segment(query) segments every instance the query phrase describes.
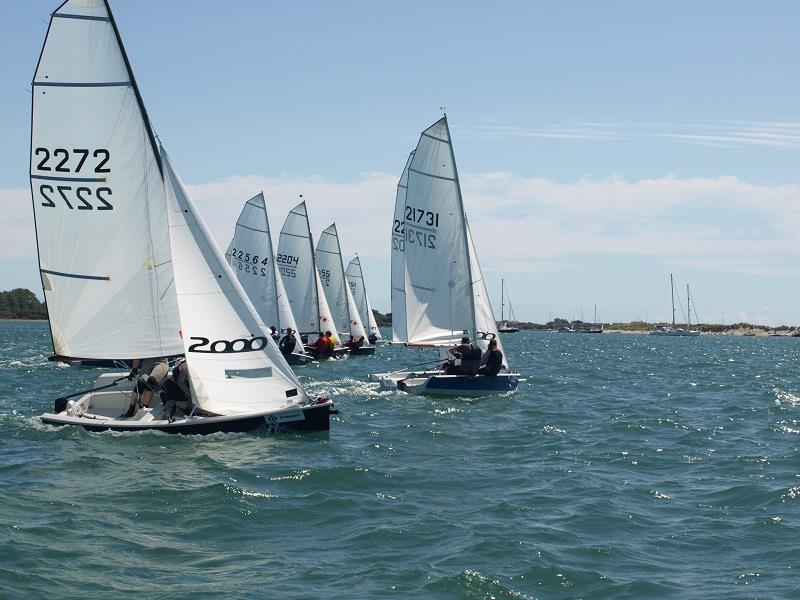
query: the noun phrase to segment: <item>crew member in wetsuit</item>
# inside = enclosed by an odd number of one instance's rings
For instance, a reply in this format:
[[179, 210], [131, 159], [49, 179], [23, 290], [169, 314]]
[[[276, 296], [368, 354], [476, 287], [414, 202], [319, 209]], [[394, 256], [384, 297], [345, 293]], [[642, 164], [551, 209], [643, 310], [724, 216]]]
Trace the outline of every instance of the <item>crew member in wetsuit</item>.
[[276, 343], [278, 342], [280, 335], [279, 337], [279, 332], [277, 331], [277, 327], [273, 325], [274, 326], [270, 326], [270, 330], [271, 336]]
[[493, 339], [489, 341], [488, 348], [484, 353], [481, 362], [483, 365], [478, 371], [478, 375], [490, 376], [495, 377], [503, 367], [503, 354], [497, 347], [497, 341]]
[[368, 340], [371, 345], [375, 345], [378, 339], [377, 335], [373, 332], [369, 334], [368, 339]]
[[287, 328], [286, 335], [280, 340], [279, 344], [279, 348], [283, 355], [287, 355], [291, 354], [294, 350], [296, 346], [297, 342], [294, 332], [291, 328]]
[[154, 393], [159, 391], [168, 374], [169, 368], [167, 358], [155, 358], [153, 359], [134, 359], [132, 368], [128, 376], [129, 382], [138, 377], [136, 385], [130, 397], [130, 404], [128, 410], [119, 418], [129, 418], [136, 415], [137, 403], [144, 408], [149, 408]]
[[461, 360], [459, 365], [452, 365], [447, 368], [446, 374], [457, 374], [474, 375], [478, 370], [480, 366], [481, 354], [480, 350], [470, 342], [470, 337], [463, 336], [459, 345], [449, 349], [449, 353]]
[[168, 419], [170, 422], [174, 421], [176, 414], [179, 416], [185, 416], [190, 414], [192, 409], [192, 404], [189, 377], [188, 366], [184, 359], [172, 368], [171, 377], [167, 378], [162, 386], [162, 399], [164, 403], [164, 418]]

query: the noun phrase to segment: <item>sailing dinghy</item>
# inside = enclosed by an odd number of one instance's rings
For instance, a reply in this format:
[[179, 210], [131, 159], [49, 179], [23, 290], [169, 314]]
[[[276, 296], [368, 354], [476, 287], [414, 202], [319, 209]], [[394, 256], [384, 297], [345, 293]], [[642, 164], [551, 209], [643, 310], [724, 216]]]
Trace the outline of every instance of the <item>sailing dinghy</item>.
[[41, 415], [42, 422], [55, 425], [78, 425], [90, 430], [158, 430], [174, 433], [204, 433], [258, 429], [329, 430], [330, 399], [309, 397], [281, 355], [213, 239], [152, 130], [107, 0], [67, 0], [54, 11], [33, 81], [30, 178], [41, 276], [55, 354], [71, 359], [114, 360], [124, 357], [147, 358], [186, 355], [191, 411], [176, 418], [167, 415], [159, 397], [130, 418], [119, 417], [128, 408], [133, 382], [125, 382], [127, 373], [101, 374], [94, 389], [56, 400], [54, 412]]
[[383, 339], [375, 318], [366, 290], [363, 274], [359, 257], [355, 257], [349, 262], [345, 273], [348, 285], [352, 294], [358, 314], [363, 324], [367, 325], [367, 332], [368, 336], [374, 339], [376, 344], [382, 343]]
[[[246, 201], [235, 227], [234, 236], [227, 251], [226, 256], [240, 283], [258, 312], [263, 322], [278, 333], [278, 340], [290, 329], [296, 333], [298, 329], [280, 275], [278, 274], [273, 251], [268, 217], [263, 193], [260, 193]], [[284, 355], [288, 363], [298, 365], [311, 362], [311, 358], [304, 350], [298, 337], [294, 350]]]
[[[465, 214], [448, 124], [445, 116], [423, 132], [415, 150], [410, 156], [399, 184], [392, 233], [392, 283], [393, 339], [409, 346], [437, 348], [442, 357], [466, 335], [484, 352], [493, 339], [502, 353], [502, 345]], [[508, 358], [504, 353], [502, 370], [495, 376], [471, 375], [447, 375], [440, 371], [383, 373], [371, 377], [380, 381], [382, 389], [396, 389], [415, 394], [478, 396], [515, 391], [520, 377], [508, 367]], [[395, 323], [395, 310], [401, 316]]]
[[340, 335], [347, 336], [355, 343], [345, 342], [350, 351], [350, 355], [374, 355], [375, 347], [369, 343], [366, 332], [357, 309], [345, 275], [337, 230], [335, 223], [324, 229], [317, 243], [315, 258], [323, 289], [335, 323]]
[[[276, 260], [290, 304], [300, 330], [301, 340], [305, 343], [307, 352], [316, 359], [339, 358], [345, 356], [348, 352], [347, 348], [341, 347], [338, 331], [324, 292], [322, 282], [317, 268], [313, 242], [305, 202], [303, 201], [290, 211], [287, 216], [280, 234]], [[330, 331], [337, 342], [335, 349], [321, 352], [311, 348], [308, 344], [313, 344], [325, 331]]]

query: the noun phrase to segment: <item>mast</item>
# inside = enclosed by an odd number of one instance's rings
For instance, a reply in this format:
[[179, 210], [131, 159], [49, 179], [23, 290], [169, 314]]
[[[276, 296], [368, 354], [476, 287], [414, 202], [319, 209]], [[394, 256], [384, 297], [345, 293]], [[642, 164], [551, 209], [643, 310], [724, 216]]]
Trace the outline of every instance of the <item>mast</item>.
[[[320, 318], [321, 320], [321, 312], [319, 302], [319, 294], [320, 290], [317, 284], [319, 276], [317, 269], [316, 262], [315, 251], [312, 234], [310, 228], [305, 201], [303, 200], [304, 211], [306, 215], [306, 223], [308, 232], [308, 236], [311, 253], [314, 282], [313, 288], [316, 298], [315, 307], [316, 305], [316, 324], [317, 332], [318, 334], [321, 327]], [[300, 196], [302, 199], [302, 194]]]
[[689, 328], [690, 324], [690, 316], [691, 312], [690, 299], [690, 295], [689, 286], [688, 283], [686, 287], [687, 289], [687, 329]]
[[501, 323], [504, 322], [504, 279], [501, 278]]
[[674, 285], [673, 276], [674, 275], [670, 274], [671, 289], [672, 311], [672, 326], [674, 329], [675, 325], [675, 320], [674, 289]]
[[277, 266], [275, 262], [275, 255], [271, 239], [271, 231], [269, 223], [268, 213], [266, 209], [266, 199], [264, 199], [264, 210], [268, 233], [267, 238], [267, 244], [269, 253], [268, 257], [272, 264], [271, 273], [272, 271], [273, 288], [275, 295], [275, 304], [277, 319], [277, 329], [279, 333], [282, 331], [280, 316], [280, 309], [278, 305], [278, 291], [276, 270]]
[[452, 138], [450, 133], [448, 121], [445, 113], [443, 117], [448, 139], [448, 143], [453, 169], [457, 199], [462, 221], [462, 235], [464, 246], [467, 265], [467, 272], [470, 278], [470, 289], [469, 300], [471, 309], [472, 329], [472, 334], [477, 335], [476, 328], [475, 302], [472, 275], [472, 267], [469, 252], [469, 244], [466, 218], [457, 167], [454, 154]]

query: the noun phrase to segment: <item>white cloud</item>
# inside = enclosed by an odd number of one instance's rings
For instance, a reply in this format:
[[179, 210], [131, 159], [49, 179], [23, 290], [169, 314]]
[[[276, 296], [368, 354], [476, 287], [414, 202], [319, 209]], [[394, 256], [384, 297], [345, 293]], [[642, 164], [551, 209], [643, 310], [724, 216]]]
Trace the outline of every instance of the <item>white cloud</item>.
[[[682, 260], [686, 264], [717, 271], [797, 276], [797, 270], [771, 262], [771, 257], [796, 255], [800, 246], [800, 185], [755, 185], [732, 176], [679, 179], [671, 176], [630, 182], [617, 176], [605, 179], [584, 178], [567, 184], [541, 178], [525, 178], [498, 172], [464, 174], [462, 179], [466, 208], [481, 258], [487, 265], [502, 261], [502, 269], [531, 272], [570, 269], [570, 256], [583, 254], [658, 255]], [[388, 259], [388, 231], [392, 218], [396, 181], [396, 174], [366, 173], [353, 182], [338, 182], [315, 176], [284, 175], [280, 177], [238, 176], [222, 181], [187, 186], [221, 246], [226, 247], [242, 203], [260, 190], [265, 191], [275, 240], [287, 213], [303, 193], [315, 234], [336, 221], [345, 254]], [[0, 216], [1, 258], [35, 257], [35, 239], [29, 190], [25, 189], [0, 190], [4, 210]], [[741, 210], [746, 235], [724, 218]], [[747, 230], [748, 221], [755, 219], [762, 223], [761, 230]]]

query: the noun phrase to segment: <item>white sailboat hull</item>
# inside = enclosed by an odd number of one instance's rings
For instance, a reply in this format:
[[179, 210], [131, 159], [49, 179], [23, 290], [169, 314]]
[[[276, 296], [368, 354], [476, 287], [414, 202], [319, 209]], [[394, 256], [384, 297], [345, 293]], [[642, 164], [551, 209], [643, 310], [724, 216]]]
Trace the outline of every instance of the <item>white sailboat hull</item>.
[[[109, 390], [88, 392], [76, 401], [67, 403], [65, 408], [57, 412], [43, 414], [40, 418], [44, 423], [52, 425], [76, 425], [91, 431], [121, 431], [125, 432], [155, 430], [171, 433], [204, 434], [219, 432], [241, 432], [264, 428], [270, 431], [295, 430], [300, 431], [324, 431], [329, 429], [329, 416], [333, 413], [333, 403], [328, 399], [317, 399], [305, 405], [296, 404], [245, 414], [206, 416], [197, 415], [185, 416], [171, 420], [165, 414], [164, 407], [158, 396], [154, 396], [151, 408], [140, 408], [134, 416], [129, 418], [120, 418], [129, 405], [130, 394], [134, 384], [130, 382], [124, 382]], [[125, 373], [103, 374], [97, 381], [98, 385], [125, 375]]]

